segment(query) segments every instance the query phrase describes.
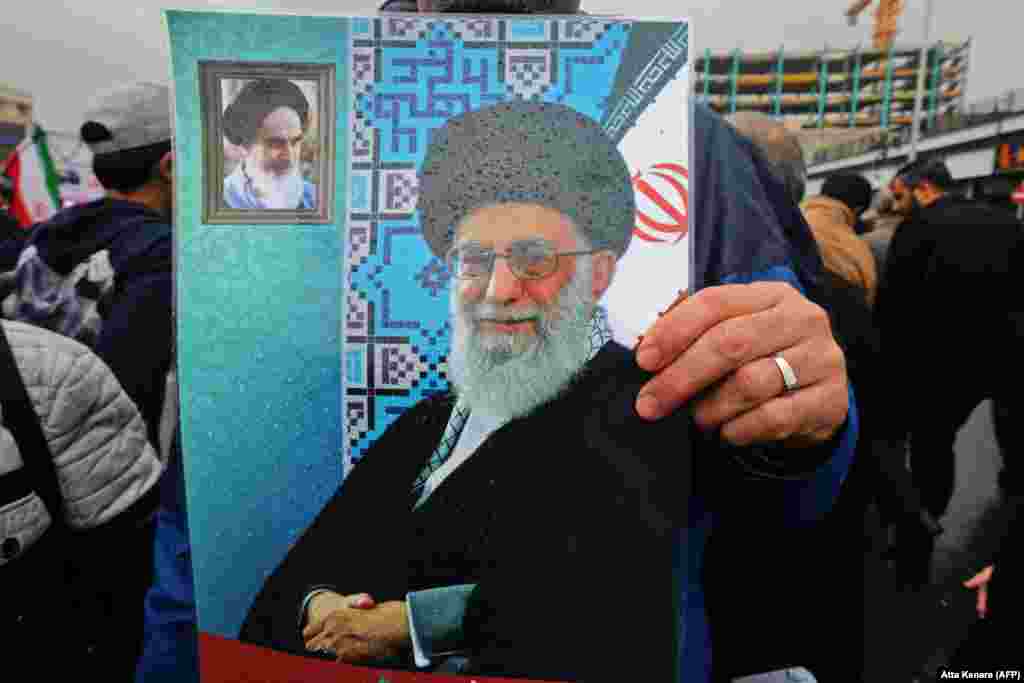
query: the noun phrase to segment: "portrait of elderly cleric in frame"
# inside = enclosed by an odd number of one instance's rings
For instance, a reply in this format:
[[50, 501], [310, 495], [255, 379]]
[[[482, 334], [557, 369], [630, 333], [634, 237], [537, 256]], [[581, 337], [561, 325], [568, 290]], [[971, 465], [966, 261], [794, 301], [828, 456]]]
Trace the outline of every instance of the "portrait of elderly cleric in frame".
[[[635, 204], [628, 165], [599, 123], [563, 104], [511, 101], [456, 115], [434, 132], [419, 171], [418, 209], [423, 238], [451, 272], [451, 391], [426, 397], [402, 414], [373, 445], [269, 577], [250, 608], [239, 636], [242, 641], [301, 655], [372, 666], [556, 680], [631, 680], [638, 670], [653, 674], [645, 680], [673, 681], [677, 611], [673, 595], [674, 533], [682, 521], [688, 479], [690, 418], [684, 413], [654, 423], [641, 420], [631, 406], [647, 375], [636, 367], [631, 351], [611, 342], [598, 303], [631, 239]], [[631, 617], [627, 629], [608, 627], [607, 594], [628, 591]]]
[[329, 65], [200, 63], [203, 97], [204, 145], [206, 178], [204, 217], [206, 223], [311, 223], [328, 221], [332, 202], [334, 121], [333, 67]]

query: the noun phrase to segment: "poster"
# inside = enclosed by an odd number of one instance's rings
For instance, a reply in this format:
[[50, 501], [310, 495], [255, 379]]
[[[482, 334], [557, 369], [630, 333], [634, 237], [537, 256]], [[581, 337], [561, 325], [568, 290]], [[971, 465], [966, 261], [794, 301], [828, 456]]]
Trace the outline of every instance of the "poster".
[[[690, 25], [684, 20], [644, 21], [597, 16], [537, 17], [382, 14], [373, 18], [168, 11], [176, 123], [176, 258], [181, 425], [204, 682], [243, 667], [253, 681], [281, 667], [305, 680], [347, 672], [339, 681], [422, 680], [425, 675], [410, 652], [367, 667], [336, 664], [310, 653], [278, 654], [237, 640], [268, 583], [324, 508], [347, 490], [350, 476], [402, 415], [448, 394], [451, 384], [453, 257], [427, 236], [420, 210], [425, 162], [443, 136], [477, 129], [476, 113], [504, 117], [491, 128], [500, 137], [544, 129], [554, 150], [564, 136], [586, 135], [585, 152], [606, 147], [623, 167], [618, 189], [633, 199], [592, 208], [585, 197], [561, 213], [609, 220], [610, 211], [625, 211], [611, 285], [600, 291], [596, 318], [616, 345], [627, 349], [690, 282], [688, 128]], [[365, 535], [386, 517], [383, 498], [358, 509], [341, 527]], [[554, 173], [530, 192], [562, 188], [546, 202], [553, 207], [579, 187]], [[577, 674], [563, 662], [534, 670]], [[474, 677], [529, 672], [479, 669]], [[510, 185], [543, 176], [527, 168]], [[473, 146], [472, 139], [449, 146], [458, 154]], [[459, 250], [460, 265], [480, 256]], [[237, 117], [229, 112], [235, 102], [248, 102]], [[551, 528], [559, 527], [562, 513], [552, 509]], [[563, 157], [572, 174], [587, 171]], [[344, 562], [363, 562], [355, 551]], [[505, 141], [511, 156], [521, 148]], [[437, 444], [423, 444], [425, 458]], [[287, 609], [298, 615], [301, 599]]]

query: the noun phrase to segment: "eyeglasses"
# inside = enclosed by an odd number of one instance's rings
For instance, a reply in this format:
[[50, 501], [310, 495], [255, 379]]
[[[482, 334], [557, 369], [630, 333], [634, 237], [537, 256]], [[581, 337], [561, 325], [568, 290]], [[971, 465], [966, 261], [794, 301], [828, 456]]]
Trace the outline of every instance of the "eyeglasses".
[[517, 278], [525, 280], [535, 280], [544, 278], [556, 271], [559, 256], [573, 256], [597, 253], [598, 249], [558, 252], [554, 246], [546, 241], [514, 241], [505, 253], [497, 253], [492, 248], [473, 243], [455, 246], [449, 252], [447, 258], [448, 267], [453, 276], [460, 279], [473, 279], [491, 276], [497, 258], [505, 258], [511, 271]]

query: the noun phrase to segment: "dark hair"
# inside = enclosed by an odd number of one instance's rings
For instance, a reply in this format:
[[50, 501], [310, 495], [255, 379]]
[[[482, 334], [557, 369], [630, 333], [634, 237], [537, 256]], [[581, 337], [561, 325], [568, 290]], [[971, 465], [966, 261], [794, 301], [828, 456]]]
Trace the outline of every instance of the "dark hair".
[[299, 116], [303, 132], [309, 127], [309, 103], [299, 87], [286, 78], [253, 80], [245, 84], [232, 103], [226, 108], [223, 118], [224, 134], [232, 144], [246, 146], [252, 144], [266, 116], [280, 107], [289, 107]]
[[[431, 12], [440, 13], [478, 13], [501, 14], [578, 14], [582, 0], [431, 0]], [[379, 7], [379, 11], [392, 12], [418, 12], [416, 0], [387, 0]]]
[[870, 182], [860, 174], [854, 173], [836, 173], [825, 180], [822, 186], [821, 194], [841, 202], [852, 209], [857, 217], [871, 205], [873, 191]]
[[928, 182], [941, 190], [947, 190], [954, 182], [951, 174], [946, 164], [940, 159], [921, 159], [904, 166], [897, 171], [896, 177], [901, 179], [911, 190], [924, 182]]
[[104, 188], [121, 192], [132, 192], [142, 187], [154, 177], [157, 166], [166, 153], [171, 152], [172, 144], [170, 140], [150, 145], [121, 151], [95, 155], [92, 164], [94, 173]]

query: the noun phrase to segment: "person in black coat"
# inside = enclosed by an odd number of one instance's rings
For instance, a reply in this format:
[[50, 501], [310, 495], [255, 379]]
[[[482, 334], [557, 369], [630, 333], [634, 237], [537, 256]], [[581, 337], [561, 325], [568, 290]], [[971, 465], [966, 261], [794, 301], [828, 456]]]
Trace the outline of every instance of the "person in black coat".
[[993, 398], [1008, 410], [1020, 403], [1015, 397], [1022, 372], [1019, 347], [1024, 338], [1024, 306], [1020, 301], [1019, 276], [1024, 263], [1024, 232], [1016, 218], [986, 204], [954, 197], [946, 191], [953, 179], [942, 161], [923, 160], [902, 169], [890, 185], [897, 204], [902, 203], [908, 215], [893, 237], [875, 312], [880, 331], [887, 370], [893, 382], [886, 426], [894, 438], [909, 435], [911, 470], [931, 514], [937, 518], [945, 512], [953, 493], [955, 481], [953, 443], [959, 430], [982, 399]]
[[[953, 180], [943, 161], [925, 159], [901, 168], [890, 184], [895, 207], [908, 215], [894, 233], [874, 314], [882, 336], [884, 369], [893, 382], [882, 414], [888, 418], [881, 426], [890, 442], [909, 442], [911, 475], [930, 514], [937, 519], [945, 512], [954, 493], [955, 479], [955, 436], [981, 401], [992, 398], [1004, 414], [1019, 414], [1018, 385], [1024, 376], [1019, 349], [1024, 337], [1024, 307], [1020, 303], [1018, 278], [1024, 263], [1024, 232], [1014, 217], [987, 204], [954, 197], [947, 190]], [[915, 530], [898, 530], [896, 547], [904, 579], [912, 586], [928, 583], [934, 538]], [[1021, 467], [1006, 457], [1011, 444], [1020, 440], [1020, 420], [1006, 420], [1004, 415], [998, 434], [1004, 454], [1004, 471]]]

